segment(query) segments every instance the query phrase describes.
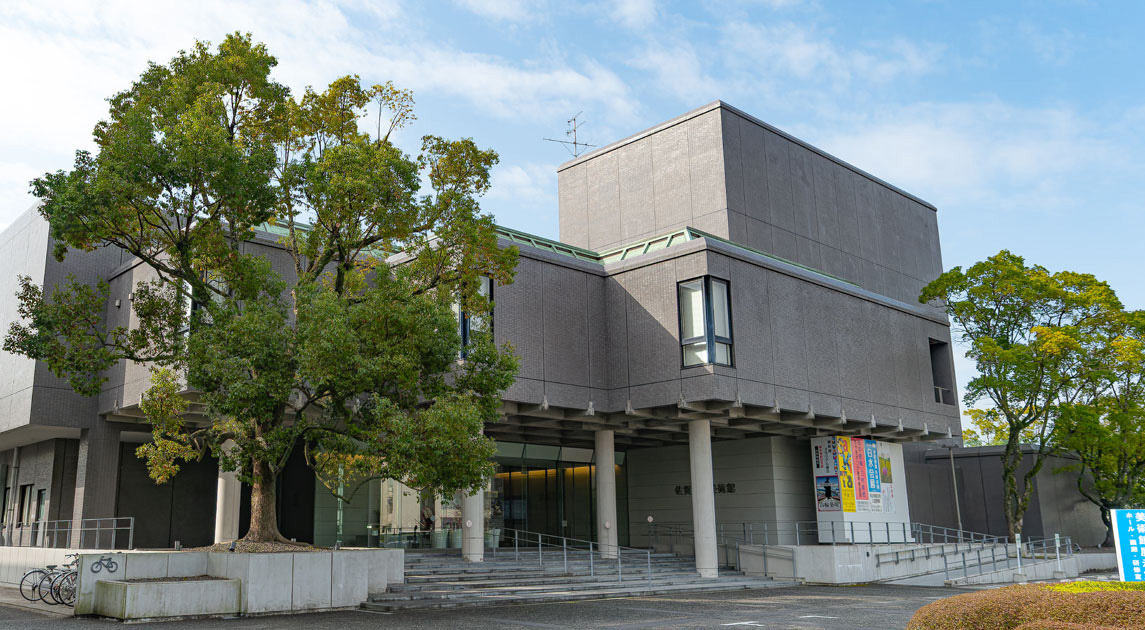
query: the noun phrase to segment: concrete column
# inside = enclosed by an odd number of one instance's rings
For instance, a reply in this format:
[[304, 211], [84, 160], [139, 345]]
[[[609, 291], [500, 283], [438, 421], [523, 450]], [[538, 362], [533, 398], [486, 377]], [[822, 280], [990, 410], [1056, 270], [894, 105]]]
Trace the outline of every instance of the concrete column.
[[[77, 456], [76, 477], [72, 517], [73, 521], [70, 544], [75, 549], [85, 544], [89, 547], [106, 547], [112, 544], [113, 534], [107, 531], [97, 534], [94, 529], [97, 523], [89, 520], [87, 524], [93, 531], [85, 533], [81, 531], [85, 519], [108, 519], [115, 516], [115, 501], [118, 483], [119, 427], [101, 419], [96, 419], [94, 427], [82, 430]], [[126, 546], [129, 535], [126, 529], [114, 531], [114, 541], [117, 546]], [[100, 530], [110, 529], [113, 523], [110, 519], [99, 522]], [[126, 525], [126, 519], [121, 523], [115, 523]]]
[[711, 437], [710, 420], [689, 420], [689, 444], [696, 567], [700, 576], [706, 578], [714, 578], [718, 576], [715, 509], [714, 500], [714, 482], [711, 451]]
[[461, 497], [462, 541], [462, 558], [468, 562], [483, 562], [484, 556], [484, 505], [485, 494], [484, 485], [473, 494]]
[[[238, 539], [241, 498], [241, 483], [237, 476], [237, 471], [225, 472], [220, 468], [218, 473], [214, 538], [215, 543], [229, 542]], [[234, 445], [233, 440], [227, 440], [223, 446], [223, 451], [229, 451]]]
[[598, 430], [595, 435], [596, 486], [597, 506], [597, 541], [600, 546], [601, 556], [605, 558], [616, 558], [618, 542], [614, 439], [614, 430]]

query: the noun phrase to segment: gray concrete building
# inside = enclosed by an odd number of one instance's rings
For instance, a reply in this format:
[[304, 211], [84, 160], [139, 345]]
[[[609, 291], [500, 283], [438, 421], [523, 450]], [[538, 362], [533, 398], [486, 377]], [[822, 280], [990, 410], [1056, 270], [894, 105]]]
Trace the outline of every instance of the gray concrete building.
[[[651, 524], [685, 524], [695, 532], [700, 572], [715, 570], [713, 530], [727, 523], [815, 521], [819, 517], [809, 438], [838, 436], [925, 447], [937, 440], [959, 440], [960, 430], [948, 321], [942, 310], [917, 302], [918, 291], [943, 270], [934, 206], [722, 102], [715, 102], [566, 163], [559, 168], [560, 242], [500, 228], [502, 245], [519, 247], [520, 261], [513, 284], [494, 287], [494, 338], [512, 342], [521, 360], [517, 380], [503, 395], [503, 420], [485, 428], [499, 442], [499, 474], [476, 497], [424, 497], [394, 481], [378, 481], [348, 505], [332, 499], [298, 459], [280, 481], [280, 519], [285, 535], [324, 544], [464, 544], [476, 560], [481, 542], [496, 545], [498, 530], [516, 529], [622, 545], [647, 545]], [[147, 367], [124, 363], [113, 369], [99, 398], [81, 398], [35, 362], [3, 353], [0, 357], [0, 457], [5, 489], [2, 531], [16, 542], [37, 522], [73, 520], [69, 535], [75, 544], [80, 519], [135, 516], [134, 543], [146, 547], [198, 544], [243, 533], [242, 490], [233, 479], [217, 479], [211, 460], [190, 467], [169, 487], [150, 484], [132, 451], [150, 436], [138, 410]], [[20, 272], [50, 287], [70, 272], [89, 283], [104, 278], [111, 286], [106, 325], [130, 324], [129, 294], [147, 269], [111, 250], [71, 255], [61, 264], [52, 259], [47, 226], [31, 210], [0, 235], [0, 255], [17, 266], [0, 277], [0, 327], [15, 319], [14, 278]], [[925, 522], [936, 517], [909, 476], [900, 487], [902, 517]], [[285, 276], [291, 268], [271, 235], [260, 235], [243, 247], [263, 252]]]

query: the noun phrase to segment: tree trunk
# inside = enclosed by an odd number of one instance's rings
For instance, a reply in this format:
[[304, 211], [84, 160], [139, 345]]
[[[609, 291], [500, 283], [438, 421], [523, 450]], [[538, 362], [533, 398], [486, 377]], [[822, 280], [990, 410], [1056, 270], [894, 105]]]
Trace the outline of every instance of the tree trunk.
[[243, 540], [254, 542], [280, 542], [284, 540], [278, 529], [276, 510], [276, 483], [275, 476], [266, 462], [253, 462], [254, 477], [252, 486], [250, 512], [250, 527]]

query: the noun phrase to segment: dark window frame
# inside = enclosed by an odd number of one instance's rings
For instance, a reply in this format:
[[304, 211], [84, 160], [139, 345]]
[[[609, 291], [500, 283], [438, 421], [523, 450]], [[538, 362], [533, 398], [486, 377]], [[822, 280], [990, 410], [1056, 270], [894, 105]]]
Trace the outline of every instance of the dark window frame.
[[[678, 335], [680, 346], [680, 357], [682, 369], [713, 365], [734, 368], [735, 362], [733, 304], [730, 281], [709, 275], [704, 275], [677, 282], [676, 289], [678, 324]], [[680, 301], [680, 286], [701, 280], [701, 297], [704, 313], [704, 336], [684, 338], [683, 306]], [[712, 288], [713, 283], [721, 283], [725, 289], [728, 326], [728, 336], [715, 335], [715, 307]], [[706, 343], [707, 362], [688, 364], [686, 358], [686, 347], [698, 343]], [[716, 343], [725, 344], [728, 348], [729, 360], [726, 364], [716, 360]]]
[[[460, 358], [466, 358], [467, 352], [466, 348], [470, 345], [472, 334], [470, 318], [470, 314], [459, 306], [457, 310], [458, 314], [458, 324], [461, 341]], [[492, 307], [486, 316], [488, 324], [487, 332], [492, 336], [494, 332], [494, 310]], [[493, 304], [495, 284], [491, 278], [486, 277], [488, 284], [488, 293], [486, 297], [491, 304]]]

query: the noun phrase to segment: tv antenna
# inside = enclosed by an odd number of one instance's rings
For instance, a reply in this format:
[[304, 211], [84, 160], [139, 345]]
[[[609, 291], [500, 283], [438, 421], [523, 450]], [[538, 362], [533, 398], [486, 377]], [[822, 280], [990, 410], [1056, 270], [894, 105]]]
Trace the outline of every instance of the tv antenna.
[[595, 147], [595, 145], [579, 142], [578, 137], [578, 129], [586, 123], [578, 121], [578, 117], [584, 112], [579, 112], [567, 121], [568, 129], [566, 132], [566, 138], [571, 138], [571, 141], [567, 139], [563, 140], [548, 138], [543, 138], [543, 140], [562, 144], [570, 153], [575, 158], [582, 154], [585, 149]]

